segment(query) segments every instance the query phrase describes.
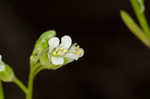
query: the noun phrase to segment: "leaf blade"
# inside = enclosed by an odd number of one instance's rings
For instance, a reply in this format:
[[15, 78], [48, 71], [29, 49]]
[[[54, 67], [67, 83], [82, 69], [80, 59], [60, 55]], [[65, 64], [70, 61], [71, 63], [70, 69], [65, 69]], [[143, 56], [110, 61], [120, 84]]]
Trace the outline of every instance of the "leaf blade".
[[126, 12], [122, 10], [120, 12], [122, 20], [123, 20], [125, 24], [134, 35], [139, 39], [148, 47], [150, 47], [150, 41], [146, 36], [144, 33], [134, 21], [127, 12]]

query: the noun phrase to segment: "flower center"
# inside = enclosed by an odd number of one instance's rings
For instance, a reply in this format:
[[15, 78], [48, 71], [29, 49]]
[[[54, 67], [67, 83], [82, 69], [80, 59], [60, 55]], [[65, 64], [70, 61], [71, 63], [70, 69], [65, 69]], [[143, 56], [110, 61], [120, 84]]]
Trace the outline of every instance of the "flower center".
[[54, 56], [63, 56], [69, 51], [67, 49], [61, 48], [56, 48], [52, 54]]

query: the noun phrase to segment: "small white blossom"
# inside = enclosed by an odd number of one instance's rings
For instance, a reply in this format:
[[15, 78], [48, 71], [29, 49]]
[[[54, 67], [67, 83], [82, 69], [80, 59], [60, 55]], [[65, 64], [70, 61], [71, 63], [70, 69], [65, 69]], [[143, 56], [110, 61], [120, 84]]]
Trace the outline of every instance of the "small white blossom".
[[61, 44], [59, 38], [55, 37], [51, 38], [48, 43], [49, 43], [49, 55], [50, 53], [49, 57], [51, 60], [52, 64], [56, 65], [60, 65], [64, 64], [64, 58], [67, 58], [73, 60], [77, 60], [84, 55], [84, 50], [77, 45], [76, 43], [72, 45], [72, 40], [70, 36], [66, 35], [62, 37], [61, 40]]
[[2, 61], [2, 55], [0, 55], [0, 72], [5, 70], [5, 66], [3, 62]]

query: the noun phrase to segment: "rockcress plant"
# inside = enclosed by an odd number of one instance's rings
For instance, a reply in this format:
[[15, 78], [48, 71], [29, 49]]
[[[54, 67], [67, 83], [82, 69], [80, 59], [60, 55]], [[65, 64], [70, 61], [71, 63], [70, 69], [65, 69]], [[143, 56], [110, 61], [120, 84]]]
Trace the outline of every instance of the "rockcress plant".
[[48, 69], [49, 70], [56, 70], [67, 64], [79, 59], [80, 58], [84, 55], [84, 51], [82, 48], [81, 49], [77, 43], [72, 44], [72, 40], [70, 36], [66, 35], [61, 38], [61, 43], [58, 37], [56, 37], [56, 33], [54, 30], [50, 30], [48, 31], [43, 33], [37, 41], [34, 48], [32, 55], [30, 57], [30, 70], [28, 84], [27, 88], [16, 76], [12, 68], [8, 65], [3, 62], [1, 54], [0, 57], [0, 99], [4, 99], [2, 85], [1, 81], [6, 82], [12, 82], [18, 85], [25, 94], [26, 95], [26, 99], [32, 99], [33, 87], [33, 83], [34, 79], [36, 76], [40, 71]]

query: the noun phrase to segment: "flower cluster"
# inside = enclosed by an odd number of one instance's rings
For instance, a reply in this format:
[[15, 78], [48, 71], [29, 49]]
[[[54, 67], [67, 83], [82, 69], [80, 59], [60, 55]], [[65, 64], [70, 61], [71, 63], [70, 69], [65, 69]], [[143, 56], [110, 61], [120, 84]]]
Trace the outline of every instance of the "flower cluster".
[[[65, 65], [74, 61], [74, 60], [78, 60], [80, 58], [84, 55], [84, 51], [82, 47], [81, 49], [80, 46], [76, 43], [72, 43], [72, 40], [70, 36], [67, 35], [63, 36], [60, 40], [57, 36], [56, 38], [56, 31], [52, 30], [51, 30], [44, 32], [39, 38], [36, 42], [35, 47], [32, 54], [30, 58], [30, 63], [32, 68], [37, 68], [38, 70], [36, 71], [40, 71], [40, 70], [41, 68], [48, 69], [55, 70]], [[40, 69], [38, 69], [40, 65]]]
[[76, 44], [72, 44], [72, 40], [70, 36], [66, 35], [67, 36], [63, 36], [61, 39], [61, 44], [59, 38], [55, 37], [51, 38], [48, 42], [49, 46], [49, 51], [48, 56], [51, 61], [52, 64], [57, 65], [63, 65], [64, 63], [64, 58], [65, 58], [69, 59], [73, 61], [73, 60], [77, 60], [84, 55], [84, 50], [81, 48], [75, 43]]

